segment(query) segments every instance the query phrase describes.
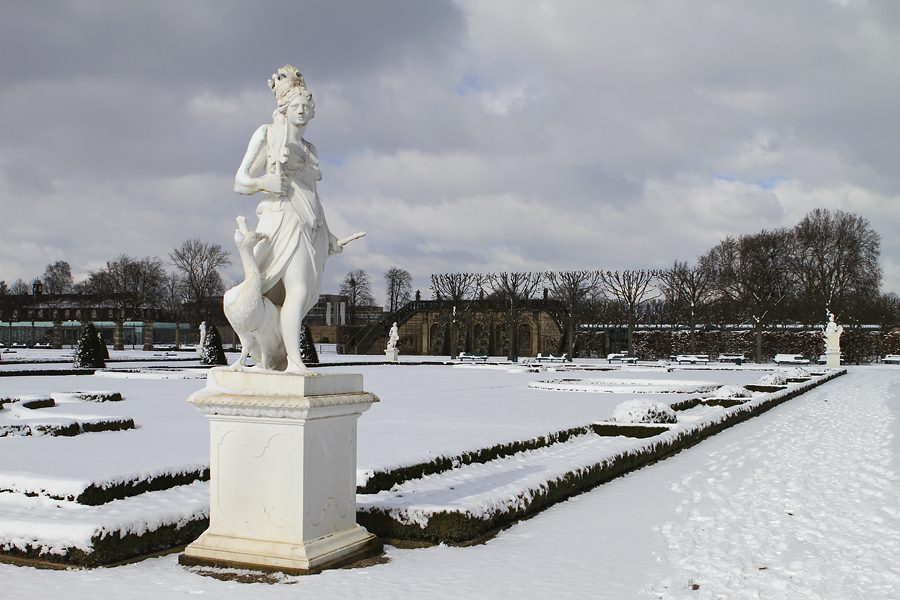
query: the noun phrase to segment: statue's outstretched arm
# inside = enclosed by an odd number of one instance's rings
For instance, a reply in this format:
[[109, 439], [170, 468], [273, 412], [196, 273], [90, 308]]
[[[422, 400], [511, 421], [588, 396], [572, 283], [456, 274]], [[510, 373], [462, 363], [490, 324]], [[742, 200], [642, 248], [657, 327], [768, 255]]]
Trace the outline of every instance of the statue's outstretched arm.
[[261, 178], [253, 177], [264, 167], [267, 157], [267, 125], [263, 125], [255, 131], [249, 143], [248, 148], [235, 177], [234, 191], [240, 194], [251, 195], [267, 188], [259, 184]]

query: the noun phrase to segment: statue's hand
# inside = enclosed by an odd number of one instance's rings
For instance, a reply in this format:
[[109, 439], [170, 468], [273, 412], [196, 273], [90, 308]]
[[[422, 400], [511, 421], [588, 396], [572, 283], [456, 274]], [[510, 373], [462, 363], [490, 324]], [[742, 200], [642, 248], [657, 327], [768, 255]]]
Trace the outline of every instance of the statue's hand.
[[340, 241], [336, 239], [332, 239], [330, 242], [329, 255], [339, 254], [343, 252], [344, 246], [340, 242]]
[[286, 177], [281, 177], [274, 175], [266, 175], [256, 179], [256, 185], [260, 190], [269, 192], [278, 195], [286, 195], [288, 188], [288, 181]]

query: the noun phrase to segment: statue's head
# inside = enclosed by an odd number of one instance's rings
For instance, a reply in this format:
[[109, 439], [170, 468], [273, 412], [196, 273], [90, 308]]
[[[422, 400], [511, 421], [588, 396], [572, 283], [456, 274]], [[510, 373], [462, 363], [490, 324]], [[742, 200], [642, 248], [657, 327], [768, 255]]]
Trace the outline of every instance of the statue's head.
[[289, 123], [296, 125], [304, 125], [312, 119], [315, 113], [315, 105], [311, 92], [307, 89], [301, 72], [290, 64], [278, 70], [268, 82], [278, 102], [276, 114], [281, 114]]

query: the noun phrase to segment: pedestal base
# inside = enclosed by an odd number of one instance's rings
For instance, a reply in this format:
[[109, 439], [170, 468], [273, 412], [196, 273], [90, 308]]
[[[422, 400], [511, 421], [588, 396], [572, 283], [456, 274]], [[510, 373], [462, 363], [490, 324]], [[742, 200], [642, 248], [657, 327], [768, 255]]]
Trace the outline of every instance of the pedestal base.
[[342, 567], [383, 553], [383, 545], [376, 537], [359, 525], [354, 528], [299, 545], [287, 543], [217, 535], [208, 531], [186, 548], [184, 553], [179, 556], [179, 565], [196, 566], [257, 570], [265, 572], [282, 572], [292, 575], [314, 574], [326, 569]]
[[399, 351], [396, 349], [386, 349], [385, 354], [388, 362], [398, 362]]
[[379, 540], [356, 523], [356, 425], [359, 415], [379, 399], [363, 391], [361, 374], [302, 375], [216, 368], [210, 370], [207, 387], [191, 396], [189, 400], [210, 420], [210, 527], [179, 557], [180, 564], [235, 567], [291, 573], [311, 573], [347, 564], [381, 553]]
[[825, 353], [826, 359], [826, 367], [831, 368], [839, 368], [841, 365], [840, 352], [828, 351]]

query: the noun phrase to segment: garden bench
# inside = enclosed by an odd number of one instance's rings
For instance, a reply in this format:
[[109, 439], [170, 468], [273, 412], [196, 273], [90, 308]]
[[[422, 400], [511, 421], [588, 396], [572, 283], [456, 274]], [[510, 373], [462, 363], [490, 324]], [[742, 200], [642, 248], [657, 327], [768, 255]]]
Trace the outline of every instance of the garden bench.
[[463, 361], [468, 360], [473, 361], [479, 360], [485, 363], [490, 356], [486, 353], [477, 353], [461, 352], [458, 356], [458, 360]]
[[539, 353], [535, 359], [536, 361], [540, 362], [544, 361], [553, 362], [565, 362], [567, 359], [567, 354], [565, 353], [560, 354], [546, 353]]
[[722, 353], [718, 355], [718, 360], [721, 362], [732, 362], [738, 364], [740, 364], [746, 361], [745, 355], [742, 353]]
[[784, 364], [807, 365], [812, 362], [810, 357], [801, 355], [791, 354], [775, 354], [774, 362], [779, 365]]
[[679, 365], [684, 362], [694, 364], [708, 364], [710, 360], [708, 355], [681, 354], [683, 355], [677, 355], [673, 358]]
[[892, 355], [887, 355], [882, 358], [882, 363], [893, 364], [900, 364], [900, 355], [894, 354], [890, 354]]
[[617, 361], [625, 363], [636, 363], [639, 357], [633, 354], [613, 353], [607, 356], [608, 363], [612, 363], [613, 361]]

